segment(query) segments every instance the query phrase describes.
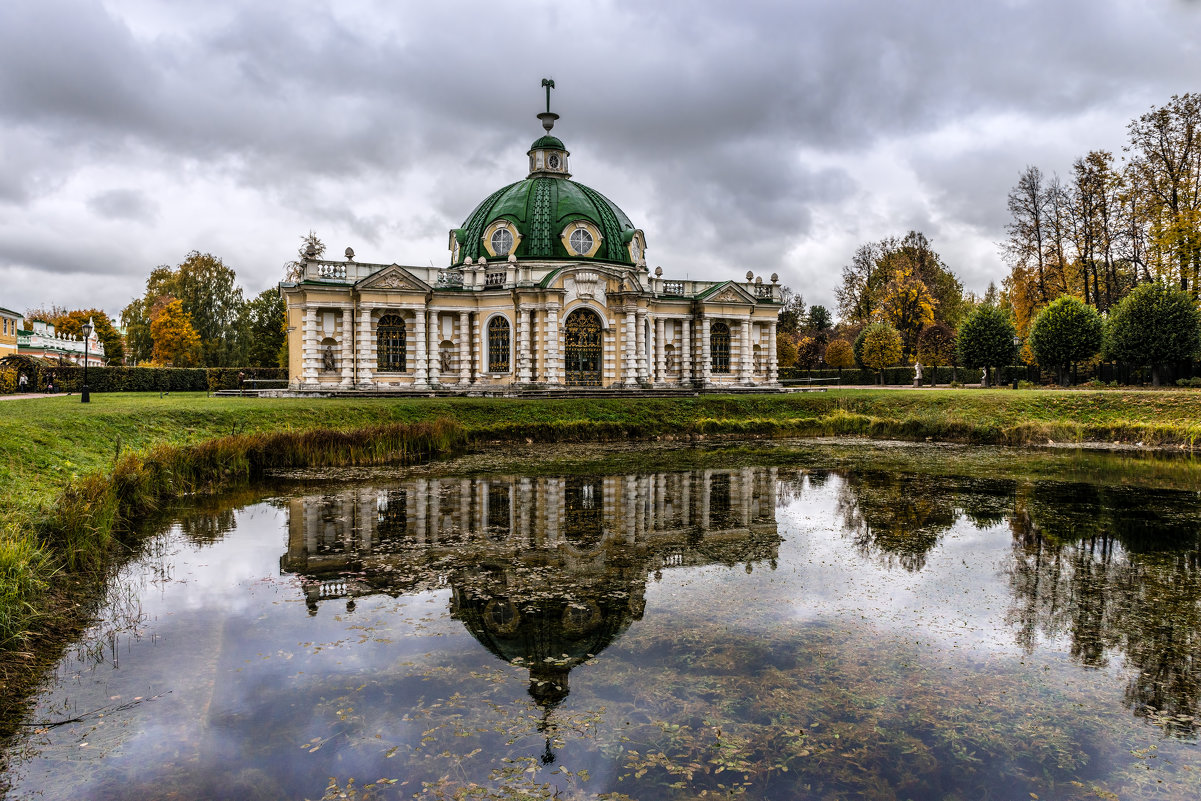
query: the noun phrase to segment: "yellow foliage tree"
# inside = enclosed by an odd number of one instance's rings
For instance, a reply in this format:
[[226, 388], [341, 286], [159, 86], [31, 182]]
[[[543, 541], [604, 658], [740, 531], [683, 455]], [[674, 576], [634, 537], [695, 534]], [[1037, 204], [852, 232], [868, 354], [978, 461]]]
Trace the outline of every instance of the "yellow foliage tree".
[[879, 371], [879, 382], [883, 382], [882, 370], [899, 362], [902, 357], [902, 341], [899, 332], [889, 325], [877, 323], [868, 326], [862, 334], [863, 338], [860, 360], [865, 367]]
[[153, 360], [157, 365], [180, 367], [191, 367], [199, 365], [201, 356], [200, 338], [192, 324], [190, 317], [179, 300], [171, 300], [164, 304], [151, 321], [150, 327], [153, 344]]
[[903, 355], [911, 355], [916, 351], [918, 337], [922, 329], [934, 321], [937, 300], [933, 297], [926, 285], [916, 274], [915, 267], [910, 259], [902, 255], [892, 260], [892, 275], [880, 294], [879, 310], [881, 318], [891, 324], [901, 336]]
[[777, 363], [780, 368], [790, 368], [796, 366], [798, 353], [796, 344], [790, 335], [785, 334], [777, 336]]
[[855, 360], [852, 345], [844, 339], [836, 339], [828, 345], [825, 356], [825, 360], [828, 365], [839, 370], [851, 368], [855, 366]]

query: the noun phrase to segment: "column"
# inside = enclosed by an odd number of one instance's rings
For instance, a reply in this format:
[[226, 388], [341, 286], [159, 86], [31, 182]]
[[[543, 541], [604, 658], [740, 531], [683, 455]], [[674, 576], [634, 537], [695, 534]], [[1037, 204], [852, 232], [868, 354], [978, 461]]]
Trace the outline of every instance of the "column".
[[700, 371], [703, 384], [708, 386], [711, 382], [711, 375], [712, 363], [710, 349], [710, 319], [703, 315], [701, 323], [701, 341], [699, 350], [701, 360]]
[[648, 375], [646, 352], [646, 310], [638, 309], [635, 314], [636, 320], [636, 375], [639, 382], [646, 382]]
[[711, 481], [711, 472], [706, 470], [702, 474], [702, 480], [700, 488], [700, 497], [699, 526], [702, 532], [709, 530], [710, 526], [710, 503]]
[[636, 315], [634, 309], [627, 309], [623, 311], [625, 316], [624, 323], [623, 346], [622, 350], [624, 371], [623, 382], [626, 386], [635, 386], [637, 382], [636, 373], [636, 339], [635, 327]]
[[528, 307], [516, 306], [518, 348], [516, 381], [521, 384], [527, 384], [531, 382], [530, 345], [530, 320]]
[[777, 321], [772, 321], [769, 326], [769, 333], [767, 345], [768, 383], [773, 384], [778, 383], [778, 377], [777, 346], [776, 340], [777, 336]]
[[437, 385], [440, 381], [440, 331], [438, 330], [439, 316], [438, 311], [428, 311], [429, 323], [427, 328], [428, 336], [428, 380], [431, 385]]
[[662, 318], [656, 317], [655, 324], [655, 346], [654, 350], [655, 356], [654, 380], [656, 384], [660, 384], [665, 383], [666, 379], [665, 368], [665, 322]]
[[[545, 383], [546, 364], [544, 340], [545, 330], [545, 323], [539, 320], [540, 311], [536, 309], [531, 312], [531, 371], [532, 381], [539, 383]], [[542, 358], [542, 365], [539, 369], [539, 358], [540, 354]]]
[[317, 373], [320, 356], [318, 346], [316, 329], [317, 321], [317, 311], [315, 307], [310, 306], [305, 308], [302, 348], [302, 382], [306, 384], [315, 384], [317, 380]]
[[470, 382], [470, 365], [471, 361], [470, 346], [471, 341], [470, 332], [470, 312], [460, 311], [459, 316], [459, 384], [466, 387]]
[[754, 381], [754, 375], [752, 371], [754, 362], [754, 350], [751, 344], [751, 318], [744, 316], [739, 324], [742, 344], [739, 348], [739, 381], [744, 384], [748, 384]]
[[471, 380], [473, 384], [478, 383], [483, 370], [482, 353], [481, 323], [480, 319], [481, 315], [478, 311], [472, 316], [471, 327], [471, 362], [472, 366], [471, 375]]
[[415, 329], [415, 340], [414, 344], [415, 356], [415, 373], [413, 385], [417, 387], [423, 387], [428, 386], [428, 349], [426, 331], [426, 311], [423, 307], [414, 311]]
[[558, 319], [560, 306], [556, 303], [548, 303], [546, 310], [546, 343], [545, 347], [546, 371], [546, 380], [548, 384], [561, 384], [559, 369], [560, 349]]
[[686, 318], [680, 321], [681, 331], [679, 354], [680, 364], [680, 383], [686, 385], [692, 382], [692, 356], [693, 350], [691, 320]]
[[353, 329], [353, 308], [345, 305], [341, 310], [341, 335], [340, 340], [341, 366], [341, 386], [348, 387], [353, 383], [353, 362], [354, 352]]
[[427, 480], [419, 478], [414, 483], [415, 507], [415, 535], [418, 542], [424, 544], [428, 544], [426, 537], [428, 514], [427, 502], [428, 498]]
[[361, 307], [357, 332], [359, 344], [358, 351], [358, 375], [357, 380], [360, 385], [371, 385], [375, 365], [372, 320], [372, 309], [368, 307]]

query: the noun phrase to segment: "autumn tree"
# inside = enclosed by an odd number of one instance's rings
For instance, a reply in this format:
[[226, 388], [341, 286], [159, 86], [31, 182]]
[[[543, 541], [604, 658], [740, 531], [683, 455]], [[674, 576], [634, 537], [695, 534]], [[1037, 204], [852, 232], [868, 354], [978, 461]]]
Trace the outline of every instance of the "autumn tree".
[[843, 339], [834, 339], [827, 347], [825, 355], [825, 362], [830, 366], [836, 368], [841, 376], [841, 370], [855, 367], [855, 357], [851, 344]]
[[1041, 365], [1052, 367], [1056, 370], [1059, 383], [1064, 386], [1068, 385], [1069, 368], [1076, 363], [1090, 359], [1100, 351], [1102, 346], [1103, 326], [1101, 317], [1095, 308], [1086, 305], [1076, 297], [1064, 295], [1054, 301], [1040, 312], [1032, 324], [1029, 337], [1031, 349]]
[[806, 335], [800, 337], [797, 341], [797, 358], [796, 362], [797, 366], [811, 370], [818, 366], [821, 360], [822, 351], [820, 342], [813, 336]]
[[1194, 358], [1201, 352], [1201, 311], [1186, 291], [1174, 289], [1161, 281], [1141, 285], [1124, 298], [1110, 313], [1106, 326], [1106, 352], [1114, 358], [1135, 365], [1150, 365], [1152, 369], [1152, 382], [1155, 387], [1161, 384], [1161, 366]]
[[157, 310], [150, 324], [151, 335], [153, 339], [153, 361], [160, 365], [178, 367], [190, 367], [199, 366], [201, 355], [201, 340], [180, 300], [170, 300]]
[[796, 366], [798, 354], [796, 343], [791, 336], [777, 336], [777, 365], [781, 368], [790, 368]]
[[977, 307], [967, 315], [961, 324], [957, 336], [958, 362], [964, 366], [984, 369], [983, 384], [989, 385], [988, 370], [1012, 362], [1017, 353], [1014, 342], [1016, 329], [1009, 315], [995, 305], [984, 304]]
[[[851, 263], [843, 267], [842, 284], [837, 291], [840, 317], [844, 323], [866, 323], [880, 316], [883, 304], [888, 296], [887, 286], [900, 274], [906, 274], [921, 282], [932, 301], [936, 320], [955, 325], [965, 309], [962, 284], [932, 247], [930, 241], [921, 232], [910, 231], [903, 239], [891, 238], [861, 246], [856, 252]], [[914, 337], [920, 331], [920, 327], [912, 333]]]
[[148, 277], [144, 297], [132, 301], [121, 311], [133, 359], [141, 361], [152, 355], [154, 343], [150, 328], [156, 306], [162, 305], [165, 298], [180, 301], [201, 341], [201, 364], [208, 366], [234, 366], [244, 358], [238, 333], [238, 326], [244, 300], [242, 290], [236, 283], [236, 273], [218, 258], [206, 253], [191, 251], [178, 267], [159, 266]]
[[124, 349], [122, 336], [113, 325], [106, 312], [93, 308], [80, 310], [65, 311], [49, 320], [58, 333], [82, 337], [82, 326], [92, 319], [95, 327], [95, 334], [103, 344], [106, 363], [112, 365], [122, 364], [124, 357]]
[[777, 320], [777, 332], [784, 335], [793, 336], [800, 334], [806, 319], [806, 305], [803, 295], [785, 286], [781, 288], [782, 303]]
[[916, 349], [918, 336], [923, 328], [933, 322], [937, 303], [924, 282], [916, 275], [914, 265], [903, 254], [888, 261], [893, 274], [881, 290], [879, 300], [879, 314], [901, 334], [903, 355], [912, 355]]
[[243, 364], [250, 367], [268, 367], [285, 366], [281, 361], [281, 352], [285, 352], [286, 326], [286, 308], [278, 290], [273, 287], [262, 292], [243, 306], [239, 329], [246, 342], [244, 349], [246, 356]]
[[1152, 249], [1148, 256], [1157, 278], [1168, 280], [1197, 297], [1201, 270], [1201, 94], [1174, 95], [1163, 107], [1154, 108], [1129, 124], [1132, 175], [1140, 190], [1146, 196]]
[[888, 323], [878, 322], [867, 325], [860, 334], [855, 347], [857, 359], [863, 367], [878, 371], [878, 383], [883, 383], [883, 370], [899, 362], [902, 357], [902, 342], [900, 333]]
[[932, 367], [931, 376], [931, 386], [936, 385], [938, 367], [954, 364], [956, 354], [956, 340], [954, 332], [946, 325], [942, 323], [932, 323], [924, 328], [918, 338], [917, 351], [917, 360]]

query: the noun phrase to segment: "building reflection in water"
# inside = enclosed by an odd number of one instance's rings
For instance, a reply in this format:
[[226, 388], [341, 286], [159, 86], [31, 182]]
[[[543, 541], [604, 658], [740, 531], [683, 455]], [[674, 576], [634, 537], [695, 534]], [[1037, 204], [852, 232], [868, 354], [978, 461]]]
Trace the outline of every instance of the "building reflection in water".
[[403, 482], [293, 498], [289, 502], [289, 544], [281, 569], [301, 576], [310, 614], [325, 602], [344, 598], [351, 611], [356, 597], [380, 593], [394, 596], [449, 587], [452, 593], [451, 612], [481, 644], [500, 659], [529, 668], [531, 696], [548, 712], [568, 696], [570, 670], [603, 650], [643, 613], [647, 576], [672, 568], [720, 564], [731, 566], [768, 560], [774, 569], [780, 541], [775, 518], [777, 474], [773, 467], [640, 475], [541, 477], [414, 478]]

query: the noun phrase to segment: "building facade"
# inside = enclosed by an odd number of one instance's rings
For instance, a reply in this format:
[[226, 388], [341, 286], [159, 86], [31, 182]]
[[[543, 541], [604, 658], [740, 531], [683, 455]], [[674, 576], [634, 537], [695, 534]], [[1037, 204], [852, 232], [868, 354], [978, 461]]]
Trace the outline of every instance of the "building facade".
[[106, 362], [103, 343], [95, 332], [95, 327], [93, 322], [93, 332], [85, 344], [83, 337], [56, 333], [54, 325], [38, 320], [30, 321], [30, 329], [18, 331], [18, 355], [65, 361], [78, 366], [84, 366], [85, 356], [89, 367], [103, 367]]
[[23, 323], [23, 315], [0, 306], [0, 358], [17, 354], [18, 350], [18, 335]]
[[782, 298], [776, 275], [767, 283], [747, 271], [744, 281], [667, 280], [661, 268], [647, 269], [645, 236], [615, 204], [591, 188], [571, 180], [566, 146], [550, 132], [557, 114], [540, 114], [546, 133], [530, 147], [528, 177], [489, 194], [449, 237], [450, 263], [445, 269], [356, 262], [349, 247], [344, 261], [305, 258], [298, 278], [279, 285], [287, 306], [290, 387], [299, 390], [405, 389], [515, 387], [704, 387], [776, 385], [776, 322]]

